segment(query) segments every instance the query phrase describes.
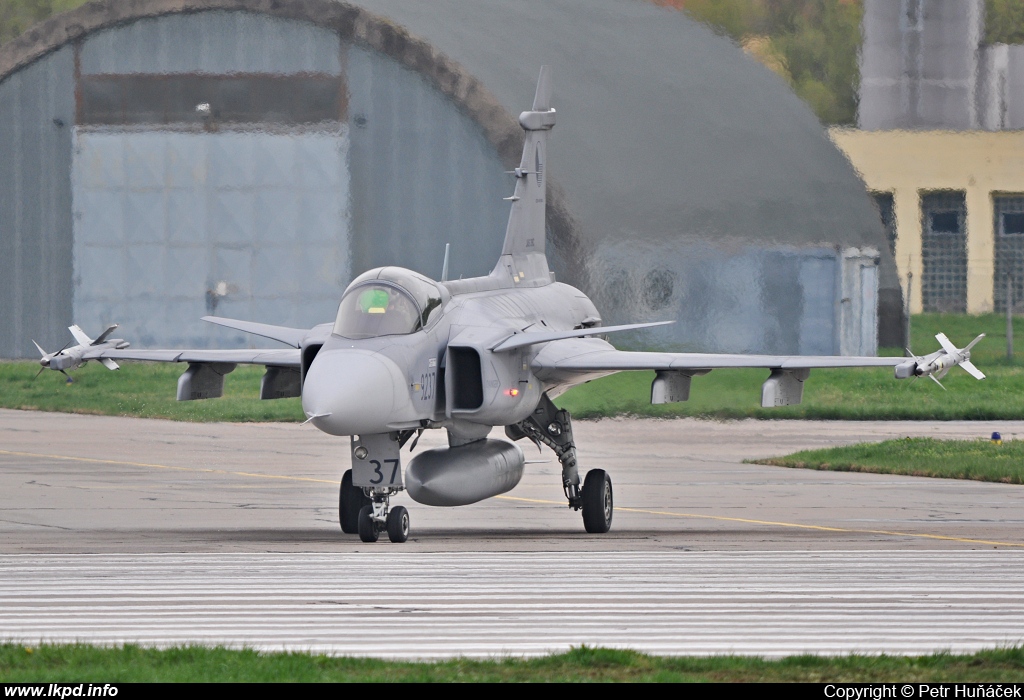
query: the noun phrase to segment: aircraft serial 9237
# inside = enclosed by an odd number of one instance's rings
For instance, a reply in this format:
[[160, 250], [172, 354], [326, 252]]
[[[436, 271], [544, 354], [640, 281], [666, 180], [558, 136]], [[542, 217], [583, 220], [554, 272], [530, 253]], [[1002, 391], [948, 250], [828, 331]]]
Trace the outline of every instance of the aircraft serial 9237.
[[[970, 363], [970, 347], [958, 349], [940, 333], [941, 349], [923, 358], [743, 355], [620, 351], [596, 335], [660, 325], [656, 322], [604, 327], [595, 305], [579, 290], [553, 280], [545, 254], [546, 140], [557, 116], [550, 104], [550, 77], [546, 66], [541, 70], [533, 107], [518, 117], [526, 135], [502, 252], [492, 272], [484, 277], [447, 281], [447, 255], [440, 282], [404, 268], [383, 267], [360, 274], [344, 292], [336, 320], [307, 330], [213, 317], [203, 320], [285, 343], [290, 349], [204, 350], [133, 350], [122, 340], [91, 339], [72, 326], [80, 345], [42, 356], [42, 367], [63, 371], [95, 359], [116, 370], [113, 360], [184, 362], [190, 364], [177, 383], [178, 401], [221, 397], [225, 376], [239, 363], [265, 365], [260, 398], [300, 397], [308, 422], [327, 434], [351, 437], [351, 467], [341, 478], [339, 504], [341, 529], [371, 543], [385, 530], [393, 543], [406, 541], [409, 531], [408, 509], [388, 504], [391, 496], [406, 488], [414, 501], [431, 506], [465, 506], [510, 491], [519, 483], [527, 461], [516, 441], [524, 438], [552, 449], [560, 462], [562, 483], [569, 507], [581, 511], [586, 532], [609, 532], [613, 515], [612, 480], [604, 470], [592, 469], [581, 480], [569, 412], [557, 408], [551, 400], [571, 386], [623, 370], [655, 370], [650, 402], [657, 404], [688, 400], [691, 378], [716, 369], [756, 367], [771, 370], [762, 388], [762, 407], [799, 404], [811, 368], [894, 366], [896, 379], [930, 375], [935, 381], [957, 364], [980, 380], [985, 376]], [[400, 450], [412, 440], [411, 451], [424, 429], [446, 429], [449, 446], [417, 453], [403, 471]], [[487, 438], [493, 427], [502, 426], [511, 441]]]

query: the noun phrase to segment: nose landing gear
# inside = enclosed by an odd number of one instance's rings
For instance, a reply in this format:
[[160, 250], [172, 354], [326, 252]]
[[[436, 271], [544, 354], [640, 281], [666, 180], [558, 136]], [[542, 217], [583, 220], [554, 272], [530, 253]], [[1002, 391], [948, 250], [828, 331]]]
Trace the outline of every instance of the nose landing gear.
[[371, 503], [362, 506], [358, 513], [357, 520], [357, 529], [361, 541], [369, 543], [377, 541], [381, 533], [386, 531], [391, 542], [400, 543], [407, 541], [410, 528], [410, 519], [408, 511], [404, 506], [389, 507], [389, 496], [398, 491], [391, 489], [373, 489]]
[[400, 450], [418, 431], [409, 429], [397, 432], [371, 435], [353, 436], [351, 445], [352, 469], [346, 471], [342, 478], [339, 509], [342, 530], [347, 533], [357, 533], [363, 542], [377, 542], [381, 533], [386, 532], [391, 542], [400, 543], [407, 541], [410, 528], [409, 510], [402, 506], [390, 507], [389, 500], [391, 496], [404, 490], [401, 465]]

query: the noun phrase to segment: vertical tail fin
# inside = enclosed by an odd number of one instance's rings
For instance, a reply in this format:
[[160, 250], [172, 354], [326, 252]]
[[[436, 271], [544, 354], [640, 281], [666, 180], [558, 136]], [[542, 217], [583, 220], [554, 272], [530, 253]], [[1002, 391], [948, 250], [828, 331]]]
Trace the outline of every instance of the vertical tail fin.
[[541, 286], [551, 282], [545, 251], [546, 225], [546, 181], [545, 174], [548, 133], [555, 124], [555, 110], [550, 108], [551, 89], [550, 68], [543, 65], [539, 75], [536, 94], [532, 109], [521, 113], [518, 121], [525, 132], [525, 142], [520, 166], [513, 171], [517, 179], [514, 195], [510, 198], [512, 205], [502, 252], [493, 274], [508, 277], [512, 286]]

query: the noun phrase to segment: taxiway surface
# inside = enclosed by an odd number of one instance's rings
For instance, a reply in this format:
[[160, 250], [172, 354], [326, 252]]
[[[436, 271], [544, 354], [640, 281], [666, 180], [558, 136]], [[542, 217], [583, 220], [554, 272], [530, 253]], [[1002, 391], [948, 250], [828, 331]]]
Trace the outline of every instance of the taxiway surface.
[[[582, 466], [606, 468], [615, 482], [616, 514], [611, 534], [586, 536], [579, 515], [564, 506], [557, 461], [527, 445], [528, 467], [522, 484], [505, 496], [459, 509], [428, 508], [399, 497], [412, 511], [412, 536], [405, 545], [363, 544], [337, 527], [337, 483], [347, 460], [348, 442], [295, 424], [202, 424], [0, 410], [0, 627], [8, 639], [178, 644], [191, 641], [401, 657], [543, 653], [581, 643], [629, 647], [655, 653], [797, 653], [967, 651], [1024, 640], [1024, 487], [963, 481], [797, 470], [746, 464], [743, 459], [782, 455], [800, 449], [912, 435], [983, 438], [993, 431], [1024, 436], [1024, 423], [980, 423], [610, 420], [575, 424]], [[443, 432], [425, 434], [418, 451], [442, 443]]]
[[[600, 467], [612, 474], [616, 508], [612, 532], [599, 538], [584, 534], [580, 515], [565, 506], [556, 459], [526, 443], [527, 469], [521, 484], [507, 495], [462, 508], [432, 508], [416, 504], [404, 493], [392, 500], [409, 506], [413, 532], [403, 551], [645, 550], [722, 549], [950, 548], [1024, 546], [1024, 487], [1001, 484], [853, 473], [823, 472], [744, 464], [743, 459], [783, 455], [801, 449], [912, 435], [983, 438], [998, 429], [1007, 438], [1024, 433], [1024, 422], [859, 422], [643, 420], [606, 420], [574, 424], [582, 470]], [[393, 547], [385, 541], [369, 546], [341, 533], [337, 524], [338, 480], [348, 461], [348, 441], [296, 424], [207, 424], [0, 410], [0, 553], [127, 553], [233, 551], [350, 551]], [[444, 431], [427, 431], [417, 451], [443, 444]]]

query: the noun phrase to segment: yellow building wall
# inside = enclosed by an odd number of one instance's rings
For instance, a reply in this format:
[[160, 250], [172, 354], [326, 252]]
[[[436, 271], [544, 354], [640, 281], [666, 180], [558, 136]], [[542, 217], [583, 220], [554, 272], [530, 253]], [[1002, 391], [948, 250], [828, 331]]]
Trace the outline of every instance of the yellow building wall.
[[910, 278], [910, 300], [912, 313], [922, 312], [922, 230], [920, 194], [938, 190], [961, 190], [966, 192], [967, 286], [967, 313], [985, 313], [993, 310], [993, 289], [995, 238], [994, 194], [1024, 194], [1024, 131], [981, 132], [915, 131], [866, 131], [834, 127], [830, 132], [831, 139], [846, 156], [871, 191], [893, 193], [896, 231], [895, 259], [905, 295]]

